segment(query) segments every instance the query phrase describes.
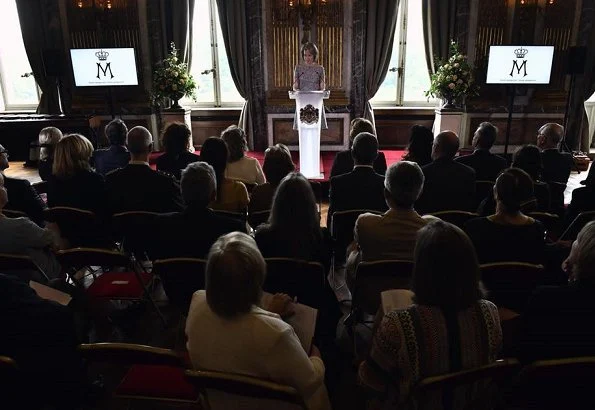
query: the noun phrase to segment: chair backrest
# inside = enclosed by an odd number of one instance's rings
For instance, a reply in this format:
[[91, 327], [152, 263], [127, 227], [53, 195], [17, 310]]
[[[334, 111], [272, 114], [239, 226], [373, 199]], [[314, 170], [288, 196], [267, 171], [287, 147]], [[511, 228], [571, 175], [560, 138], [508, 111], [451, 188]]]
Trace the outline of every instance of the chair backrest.
[[49, 208], [44, 210], [44, 220], [51, 222], [55, 222], [59, 226], [61, 235], [68, 240], [72, 247], [83, 246], [92, 247], [113, 248], [114, 244], [110, 239], [108, 229], [93, 212], [87, 210], [71, 207], [60, 206]]
[[176, 367], [186, 367], [184, 359], [178, 354], [172, 350], [137, 344], [127, 343], [95, 343], [91, 344], [82, 344], [77, 347], [83, 358], [92, 362], [98, 362], [113, 363], [121, 365], [147, 364], [154, 365], [160, 365]]
[[261, 224], [265, 223], [268, 221], [270, 214], [271, 210], [269, 209], [270, 210], [265, 210], [253, 212], [248, 213], [248, 222], [251, 227], [255, 229]]
[[[489, 408], [495, 404], [495, 396], [498, 392], [498, 387], [511, 379], [520, 369], [520, 363], [515, 359], [502, 359], [491, 364], [472, 369], [436, 376], [429, 377], [422, 380], [416, 385], [409, 398], [410, 402], [415, 401], [419, 409], [432, 409], [437, 399], [443, 402], [442, 408], [454, 408], [464, 410], [471, 410]], [[456, 408], [450, 400], [456, 400]]]
[[159, 276], [163, 284], [164, 290], [171, 304], [177, 306], [185, 316], [188, 312], [193, 293], [201, 289], [205, 289], [205, 278], [206, 260], [194, 258], [172, 258], [170, 259], [163, 259], [154, 261], [152, 273]]
[[48, 184], [47, 181], [40, 181], [32, 184], [32, 186], [38, 194], [47, 194], [47, 188]]
[[22, 274], [29, 274], [35, 272], [40, 273], [48, 282], [49, 279], [45, 272], [27, 255], [18, 254], [0, 253], [0, 272], [8, 274], [19, 276]]
[[[30, 382], [24, 379], [15, 360], [6, 356], [0, 356], [0, 408], [6, 409], [15, 408], [29, 408], [28, 405], [34, 406], [33, 401], [29, 402], [32, 399], [26, 395], [30, 392]], [[15, 406], [15, 403], [19, 403], [19, 406]]]
[[475, 195], [476, 201], [476, 207], [491, 193], [496, 182], [487, 180], [476, 180], [476, 191]]
[[293, 297], [297, 297], [298, 302], [318, 309], [322, 305], [324, 297], [324, 284], [326, 279], [323, 265], [317, 262], [312, 262], [304, 260], [288, 258], [266, 258], [267, 272], [263, 290], [272, 293], [285, 293]]
[[233, 219], [238, 220], [242, 222], [246, 222], [247, 220], [247, 211], [245, 210], [241, 212], [236, 212], [221, 210], [213, 210], [214, 213], [218, 215]]
[[204, 393], [208, 402], [207, 408], [213, 410], [226, 407], [219, 406], [211, 397], [209, 390], [213, 390], [224, 393], [228, 395], [239, 396], [246, 398], [265, 400], [270, 400], [295, 406], [296, 408], [307, 409], [303, 399], [295, 388], [270, 381], [248, 376], [228, 373], [202, 370], [187, 370], [185, 373], [187, 380]]
[[5, 382], [15, 378], [19, 373], [18, 367], [16, 363], [12, 358], [5, 356], [0, 356], [0, 381]]
[[456, 226], [462, 229], [467, 221], [471, 219], [479, 217], [478, 213], [459, 210], [445, 210], [443, 211], [435, 212], [430, 214], [443, 220], [443, 221], [451, 223]]
[[150, 230], [154, 226], [154, 222], [159, 213], [144, 211], [129, 211], [112, 215], [112, 231], [115, 239], [122, 242], [122, 247], [125, 251], [134, 253], [137, 259], [142, 260], [146, 256], [150, 257], [154, 240]]
[[99, 248], [88, 248], [78, 247], [59, 251], [55, 254], [63, 268], [68, 269], [70, 268], [79, 269], [89, 266], [124, 267], [128, 267], [130, 264], [130, 260], [128, 256], [118, 251]]
[[2, 212], [6, 217], [11, 218], [28, 217], [26, 213], [21, 211], [8, 209], [3, 209]]
[[568, 227], [560, 236], [559, 240], [569, 241], [573, 241], [577, 238], [578, 234], [587, 223], [595, 220], [595, 211], [587, 211], [579, 214], [572, 222]]
[[537, 265], [521, 262], [499, 262], [495, 263], [484, 264], [480, 266], [482, 280], [488, 291], [488, 299], [492, 300], [498, 307], [504, 307], [518, 312], [522, 312], [530, 296], [537, 286], [544, 282], [544, 267], [541, 265]]
[[410, 289], [410, 283], [414, 265], [413, 261], [403, 260], [380, 260], [382, 261], [360, 262], [357, 267], [354, 290], [352, 301], [352, 310], [359, 309], [363, 312], [369, 314], [375, 314], [378, 310], [381, 300], [380, 295], [382, 291], [393, 289]]
[[554, 240], [559, 233], [560, 227], [560, 217], [556, 214], [546, 212], [534, 211], [527, 213], [527, 215], [539, 221], [543, 224], [546, 229], [546, 236]]

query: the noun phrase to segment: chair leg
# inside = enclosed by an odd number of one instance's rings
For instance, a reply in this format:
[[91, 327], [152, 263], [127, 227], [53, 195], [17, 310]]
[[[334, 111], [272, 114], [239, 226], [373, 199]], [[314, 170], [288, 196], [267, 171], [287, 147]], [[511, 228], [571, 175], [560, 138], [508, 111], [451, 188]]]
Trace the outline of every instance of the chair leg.
[[164, 327], [167, 327], [167, 321], [150, 293], [148, 288], [144, 282], [143, 282], [141, 277], [136, 268], [134, 260], [132, 264], [132, 269], [137, 279], [143, 288], [145, 298], [147, 298], [150, 302], [160, 318]]

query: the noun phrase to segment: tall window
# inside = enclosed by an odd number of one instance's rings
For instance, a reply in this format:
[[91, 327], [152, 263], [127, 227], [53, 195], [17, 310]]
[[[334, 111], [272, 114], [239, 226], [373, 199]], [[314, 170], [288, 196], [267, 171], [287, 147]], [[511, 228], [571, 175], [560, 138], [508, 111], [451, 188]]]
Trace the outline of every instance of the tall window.
[[199, 86], [196, 105], [206, 107], [242, 106], [244, 100], [238, 92], [231, 76], [225, 47], [219, 21], [216, 0], [196, 0], [193, 19], [192, 60], [191, 72]]
[[0, 27], [2, 27], [2, 35], [0, 35], [0, 110], [22, 110], [35, 109], [39, 102], [39, 91], [31, 72], [31, 68], [25, 50], [15, 0], [5, 0], [0, 3]]
[[373, 105], [378, 106], [396, 105], [401, 106], [413, 106], [434, 105], [434, 100], [428, 101], [424, 94], [431, 84], [426, 61], [423, 33], [421, 0], [401, 0], [399, 7], [398, 17], [389, 69], [385, 79], [375, 96], [371, 101]]

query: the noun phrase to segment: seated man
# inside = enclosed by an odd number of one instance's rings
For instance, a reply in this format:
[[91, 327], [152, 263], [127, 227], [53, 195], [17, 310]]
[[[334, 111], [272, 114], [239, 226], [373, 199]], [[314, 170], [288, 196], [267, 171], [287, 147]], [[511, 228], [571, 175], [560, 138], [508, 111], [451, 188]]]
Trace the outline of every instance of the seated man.
[[448, 210], [460, 210], [473, 211], [475, 206], [475, 171], [469, 167], [453, 160], [459, 148], [459, 138], [453, 131], [444, 131], [436, 136], [432, 149], [432, 163], [425, 165], [422, 169], [425, 177], [424, 190], [416, 204], [416, 209], [422, 214]]
[[96, 171], [100, 174], [105, 176], [109, 172], [118, 168], [123, 167], [130, 161], [130, 154], [125, 144], [128, 130], [126, 124], [120, 119], [113, 119], [105, 128], [105, 133], [110, 143], [110, 148], [97, 150], [93, 153], [93, 159]]
[[44, 202], [32, 186], [28, 180], [8, 177], [4, 175], [4, 171], [9, 167], [8, 158], [8, 153], [1, 144], [0, 147], [0, 173], [3, 177], [4, 182], [4, 186], [10, 193], [11, 200], [4, 206], [7, 209], [23, 212], [34, 222], [40, 226], [44, 226], [44, 216], [43, 211], [47, 208]]
[[472, 144], [474, 151], [471, 155], [467, 155], [456, 158], [455, 161], [468, 166], [474, 169], [476, 173], [476, 179], [484, 181], [495, 181], [500, 172], [507, 166], [506, 160], [499, 156], [492, 154], [490, 151], [497, 138], [498, 130], [494, 125], [489, 122], [482, 122], [478, 127], [473, 137]]
[[360, 215], [356, 222], [354, 232], [354, 241], [358, 248], [350, 253], [347, 265], [347, 279], [353, 278], [357, 262], [390, 259], [413, 260], [413, 254], [418, 230], [427, 224], [433, 217], [421, 217], [413, 207], [424, 187], [424, 176], [422, 170], [415, 162], [401, 161], [391, 165], [387, 171], [384, 184], [384, 195], [389, 206], [389, 210], [382, 215], [367, 213]]
[[219, 236], [235, 231], [246, 232], [245, 224], [237, 220], [218, 215], [208, 208], [208, 204], [216, 198], [217, 191], [215, 173], [212, 167], [204, 162], [196, 162], [188, 165], [181, 175], [181, 190], [183, 199], [186, 206], [183, 212], [178, 212], [160, 215], [155, 221], [158, 243], [156, 249], [152, 251], [153, 255], [159, 258], [184, 257], [205, 258], [213, 244]]
[[148, 130], [141, 126], [136, 126], [127, 133], [127, 143], [131, 156], [129, 164], [122, 168], [109, 172], [106, 176], [106, 183], [108, 195], [108, 205], [112, 213], [116, 213], [128, 211], [146, 211], [164, 213], [182, 210], [182, 203], [179, 186], [173, 177], [167, 175], [151, 169], [148, 160], [153, 147], [152, 136]]
[[330, 178], [329, 205], [327, 220], [327, 227], [331, 226], [333, 212], [337, 211], [363, 209], [385, 211], [387, 207], [383, 194], [384, 176], [376, 173], [373, 168], [373, 164], [378, 154], [378, 142], [375, 136], [370, 133], [364, 132], [357, 135], [354, 140], [351, 151], [355, 168], [350, 172]]
[[564, 134], [564, 127], [556, 123], [547, 123], [540, 128], [538, 133], [537, 144], [542, 151], [542, 156], [543, 168], [541, 180], [548, 183], [554, 182], [566, 185], [574, 163], [571, 153], [560, 152], [560, 143]]

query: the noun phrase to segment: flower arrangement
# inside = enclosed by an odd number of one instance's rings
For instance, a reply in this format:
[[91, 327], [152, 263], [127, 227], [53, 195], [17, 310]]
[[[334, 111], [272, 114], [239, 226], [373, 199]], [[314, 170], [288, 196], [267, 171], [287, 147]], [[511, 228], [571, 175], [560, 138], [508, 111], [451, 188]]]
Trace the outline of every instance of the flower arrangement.
[[443, 108], [454, 108], [454, 101], [460, 101], [467, 96], [473, 96], [478, 94], [478, 86], [474, 83], [473, 74], [473, 69], [467, 60], [466, 56], [460, 53], [457, 42], [451, 41], [449, 51], [450, 57], [444, 61], [437, 60], [436, 64], [438, 67], [437, 72], [431, 75], [431, 82], [430, 89], [425, 92], [426, 97], [441, 97], [447, 101]]
[[196, 101], [196, 96], [195, 92], [198, 87], [195, 80], [188, 71], [188, 67], [186, 63], [180, 61], [177, 56], [178, 51], [173, 42], [170, 45], [171, 49], [167, 57], [159, 63], [153, 74], [153, 85], [152, 100], [155, 105], [162, 98], [167, 97], [173, 100], [172, 108], [181, 108], [176, 101], [187, 95]]

